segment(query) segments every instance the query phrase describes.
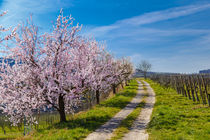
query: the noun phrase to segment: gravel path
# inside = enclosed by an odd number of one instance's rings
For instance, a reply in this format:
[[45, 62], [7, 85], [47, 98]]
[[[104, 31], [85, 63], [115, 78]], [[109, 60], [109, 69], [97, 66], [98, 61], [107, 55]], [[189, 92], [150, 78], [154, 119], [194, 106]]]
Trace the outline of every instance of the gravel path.
[[145, 101], [146, 103], [137, 119], [134, 122], [133, 126], [131, 128], [130, 132], [126, 134], [123, 140], [148, 140], [149, 135], [148, 134], [146, 131], [146, 128], [150, 120], [150, 117], [152, 113], [153, 108], [155, 101], [155, 94], [153, 90], [149, 85], [148, 83], [144, 82], [147, 88], [148, 96]]
[[145, 95], [144, 92], [142, 85], [139, 81], [138, 83], [139, 83], [138, 93], [137, 94], [127, 106], [119, 112], [111, 119], [106, 123], [99, 128], [94, 132], [88, 135], [88, 137], [84, 140], [105, 140], [110, 139], [114, 130], [115, 129], [120, 125], [121, 121], [125, 119], [136, 107], [142, 100], [143, 96]]

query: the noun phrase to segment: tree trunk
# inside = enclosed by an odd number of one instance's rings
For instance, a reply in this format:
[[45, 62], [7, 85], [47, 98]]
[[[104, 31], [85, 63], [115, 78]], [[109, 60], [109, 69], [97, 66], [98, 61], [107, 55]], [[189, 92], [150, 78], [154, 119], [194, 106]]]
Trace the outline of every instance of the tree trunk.
[[63, 96], [60, 95], [59, 98], [59, 110], [60, 118], [60, 122], [66, 122], [67, 120], [66, 121], [65, 107]]
[[124, 88], [123, 81], [121, 84], [122, 90]]
[[98, 105], [100, 102], [100, 97], [99, 90], [96, 90], [96, 99]]
[[114, 84], [113, 87], [113, 93], [116, 94], [116, 88]]
[[145, 80], [147, 77], [146, 76], [146, 72], [144, 72], [144, 76]]
[[126, 79], [125, 83], [127, 87], [128, 85], [128, 81]]

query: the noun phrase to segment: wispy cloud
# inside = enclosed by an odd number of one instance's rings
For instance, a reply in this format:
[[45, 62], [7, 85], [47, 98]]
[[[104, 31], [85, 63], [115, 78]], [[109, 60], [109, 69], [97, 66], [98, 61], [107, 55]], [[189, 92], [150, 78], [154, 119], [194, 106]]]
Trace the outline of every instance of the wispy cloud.
[[32, 14], [36, 17], [36, 14], [40, 16], [44, 14], [48, 14], [53, 12], [57, 12], [62, 8], [70, 7], [73, 6], [73, 0], [6, 0], [4, 1], [3, 2], [1, 8], [0, 6], [0, 11], [8, 11], [8, 14], [2, 18], [1, 19], [0, 24], [2, 24], [6, 26], [11, 25], [16, 25], [18, 21], [19, 22], [24, 21]]
[[[179, 25], [183, 25], [182, 27], [178, 27], [170, 28], [165, 27], [159, 28], [155, 26], [157, 22], [163, 22], [167, 21], [167, 25], [174, 22], [179, 21], [180, 17], [188, 19], [191, 15], [201, 12], [209, 11], [210, 7], [210, 4], [205, 4], [201, 5], [197, 4], [198, 5], [192, 5], [167, 9], [165, 10], [152, 12], [129, 18], [117, 21], [111, 25], [94, 27], [90, 28], [86, 33], [87, 35], [91, 34], [100, 40], [107, 40], [107, 43], [110, 49], [118, 55], [125, 55], [130, 56], [133, 63], [137, 64], [140, 60], [145, 59], [149, 60], [153, 65], [153, 71], [184, 72], [198, 72], [199, 69], [204, 69], [210, 66], [208, 63], [210, 56], [207, 54], [210, 50], [209, 40], [210, 34], [210, 28], [202, 28], [198, 26], [193, 28], [189, 26], [191, 23], [186, 20], [181, 20]], [[199, 20], [195, 22], [206, 22]], [[198, 16], [193, 18], [199, 18]], [[171, 19], [177, 19], [175, 20], [169, 20]]]
[[111, 25], [103, 26], [92, 28], [92, 30], [88, 31], [89, 33], [87, 34], [93, 34], [96, 36], [104, 35], [110, 31], [118, 29], [126, 28], [129, 26], [139, 26], [143, 25], [157, 22], [167, 20], [185, 16], [193, 14], [207, 9], [210, 9], [210, 4], [205, 4], [201, 5], [188, 5], [190, 6], [177, 7], [159, 11], [147, 13], [141, 15], [126, 19], [120, 20]]
[[127, 19], [126, 19], [116, 22], [116, 24], [120, 24], [125, 25], [125, 24], [130, 25], [141, 25], [148, 24], [165, 20], [176, 18], [180, 17], [185, 16], [199, 12], [210, 8], [210, 4], [207, 4], [203, 5], [192, 5], [180, 7], [171, 8], [166, 10], [159, 11], [147, 13]]

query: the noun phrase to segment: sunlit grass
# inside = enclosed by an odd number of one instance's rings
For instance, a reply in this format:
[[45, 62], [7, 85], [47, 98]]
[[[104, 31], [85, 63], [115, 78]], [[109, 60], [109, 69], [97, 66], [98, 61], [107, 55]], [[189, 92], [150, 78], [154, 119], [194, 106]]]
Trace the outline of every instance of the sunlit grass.
[[154, 82], [150, 80], [146, 80], [151, 86], [154, 90], [156, 94], [156, 101], [153, 112], [152, 116], [151, 121], [148, 128], [149, 136], [150, 140], [209, 140], [210, 138], [210, 108], [206, 106], [204, 106], [200, 104], [187, 99], [181, 95], [177, 94], [176, 91], [170, 88], [165, 88]]

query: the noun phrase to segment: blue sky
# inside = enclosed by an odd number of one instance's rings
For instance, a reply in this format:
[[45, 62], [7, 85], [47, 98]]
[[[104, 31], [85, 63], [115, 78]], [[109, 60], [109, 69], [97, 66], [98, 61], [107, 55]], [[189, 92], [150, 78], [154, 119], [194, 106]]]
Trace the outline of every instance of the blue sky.
[[135, 65], [143, 59], [150, 61], [153, 66], [152, 70], [160, 72], [177, 72], [186, 73], [197, 72], [202, 69], [206, 69], [210, 68], [210, 0], [146, 0], [96, 0], [0, 0], [0, 11], [8, 10], [8, 14], [0, 19], [0, 23], [6, 26], [11, 25], [15, 25], [24, 21], [32, 14], [34, 22], [40, 27], [41, 32], [52, 30], [51, 24], [56, 18], [61, 8], [63, 8], [65, 16], [71, 14], [75, 19], [75, 21], [83, 25], [83, 29], [82, 34], [94, 36], [98, 41], [106, 41], [108, 50], [118, 57], [129, 56]]

